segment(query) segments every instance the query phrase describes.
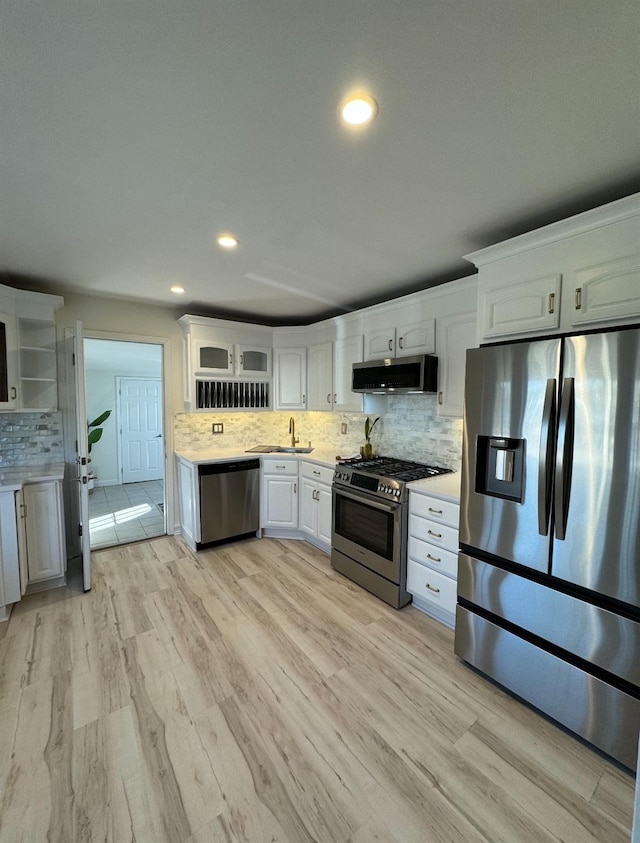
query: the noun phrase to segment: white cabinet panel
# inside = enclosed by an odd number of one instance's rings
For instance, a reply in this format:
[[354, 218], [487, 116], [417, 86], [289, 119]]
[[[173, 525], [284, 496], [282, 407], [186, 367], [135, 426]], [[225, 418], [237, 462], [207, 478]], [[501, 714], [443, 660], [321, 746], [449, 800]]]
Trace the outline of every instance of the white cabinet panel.
[[479, 314], [482, 338], [487, 339], [502, 336], [543, 332], [558, 329], [560, 322], [560, 274], [551, 276], [523, 281], [514, 280], [488, 289], [481, 289], [479, 295]]
[[476, 311], [470, 313], [438, 319], [439, 390], [438, 395], [438, 415], [463, 418], [466, 357], [466, 350], [476, 346]]
[[23, 488], [23, 497], [25, 509], [25, 524], [28, 576], [29, 584], [63, 576], [65, 562], [61, 483], [57, 481], [27, 484]]
[[15, 313], [0, 312], [0, 410], [14, 410], [18, 405], [17, 348], [17, 335]]
[[333, 469], [304, 461], [300, 465], [301, 483], [300, 514], [300, 528], [310, 542], [320, 547], [328, 552], [331, 544], [331, 508], [332, 504], [331, 491], [331, 484], [333, 476]]
[[363, 356], [363, 334], [356, 336], [335, 340], [335, 349], [334, 388], [333, 392], [334, 400], [334, 410], [341, 411], [347, 411], [362, 412], [363, 406], [363, 398], [361, 394], [352, 392], [352, 371], [353, 363], [362, 362]]
[[311, 346], [308, 350], [308, 366], [307, 370], [308, 384], [308, 396], [307, 406], [309, 410], [318, 411], [330, 411], [333, 407], [333, 345], [330, 341]]
[[604, 322], [615, 322], [621, 319], [631, 320], [640, 317], [640, 255], [635, 255], [630, 257], [579, 269], [572, 275], [573, 303], [571, 321], [574, 326], [585, 324]]
[[280, 459], [271, 457], [263, 459], [262, 464], [263, 479], [262, 492], [262, 527], [288, 529], [297, 529], [299, 521], [298, 512], [298, 460], [289, 458]]
[[390, 321], [394, 319], [394, 311], [385, 311], [380, 314], [376, 314], [370, 317], [371, 324], [365, 334], [365, 359], [370, 360], [430, 353], [435, 353], [435, 320], [430, 318], [408, 323], [398, 322], [390, 326], [376, 327], [375, 323], [384, 318]]
[[454, 617], [457, 598], [457, 587], [456, 580], [446, 576], [409, 559], [407, 566], [407, 590], [414, 595], [414, 603], [416, 596], [427, 609], [431, 609], [435, 617], [441, 617], [445, 612], [447, 616]]
[[294, 529], [298, 528], [298, 517], [297, 480], [287, 476], [279, 477], [265, 476], [263, 484], [264, 497], [263, 502], [263, 527], [276, 527]]
[[289, 348], [275, 350], [275, 410], [306, 410], [306, 378], [307, 374], [306, 359], [306, 348]]

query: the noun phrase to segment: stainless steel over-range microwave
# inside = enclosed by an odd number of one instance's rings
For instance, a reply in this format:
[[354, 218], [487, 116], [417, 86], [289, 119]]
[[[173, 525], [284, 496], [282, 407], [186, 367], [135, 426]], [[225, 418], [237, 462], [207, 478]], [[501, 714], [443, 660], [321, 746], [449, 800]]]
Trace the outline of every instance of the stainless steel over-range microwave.
[[396, 358], [390, 358], [353, 364], [352, 387], [353, 392], [370, 393], [435, 393], [437, 389], [438, 358], [434, 355], [418, 355]]

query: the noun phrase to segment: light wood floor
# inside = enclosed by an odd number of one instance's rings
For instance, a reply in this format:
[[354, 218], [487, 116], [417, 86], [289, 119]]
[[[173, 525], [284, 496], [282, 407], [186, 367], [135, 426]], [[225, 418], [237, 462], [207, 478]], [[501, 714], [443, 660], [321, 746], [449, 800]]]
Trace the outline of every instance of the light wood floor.
[[411, 607], [396, 612], [331, 570], [327, 557], [301, 542], [252, 540], [193, 555], [179, 539], [166, 537], [93, 554], [95, 587], [87, 596], [67, 588], [23, 600], [0, 634], [0, 841], [135, 841], [207, 843], [214, 841], [305, 841], [489, 843], [629, 841], [634, 778], [467, 668], [453, 656], [453, 633]]

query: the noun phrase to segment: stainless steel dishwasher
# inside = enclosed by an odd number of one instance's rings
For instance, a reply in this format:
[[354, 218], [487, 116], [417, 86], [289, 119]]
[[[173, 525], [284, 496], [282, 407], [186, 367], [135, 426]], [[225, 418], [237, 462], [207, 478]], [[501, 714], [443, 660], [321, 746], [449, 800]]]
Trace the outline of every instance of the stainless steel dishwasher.
[[201, 545], [258, 531], [260, 524], [259, 492], [260, 488], [260, 463], [258, 459], [250, 459], [199, 465], [199, 479], [201, 534]]

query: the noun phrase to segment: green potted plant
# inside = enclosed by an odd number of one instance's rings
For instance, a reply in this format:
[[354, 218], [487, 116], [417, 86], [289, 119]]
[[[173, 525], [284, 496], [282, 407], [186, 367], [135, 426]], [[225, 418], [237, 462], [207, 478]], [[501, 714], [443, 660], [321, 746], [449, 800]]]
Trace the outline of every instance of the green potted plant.
[[364, 425], [365, 440], [366, 440], [363, 451], [363, 456], [369, 458], [373, 456], [373, 450], [370, 439], [371, 433], [375, 425], [379, 421], [380, 417], [376, 417], [373, 423], [367, 415]]
[[[111, 415], [112, 410], [106, 410], [92, 421], [88, 423], [88, 453], [90, 454], [93, 446], [102, 438], [103, 432], [103, 424]], [[88, 474], [88, 487], [89, 493], [93, 492], [96, 478], [95, 473], [91, 470]]]

